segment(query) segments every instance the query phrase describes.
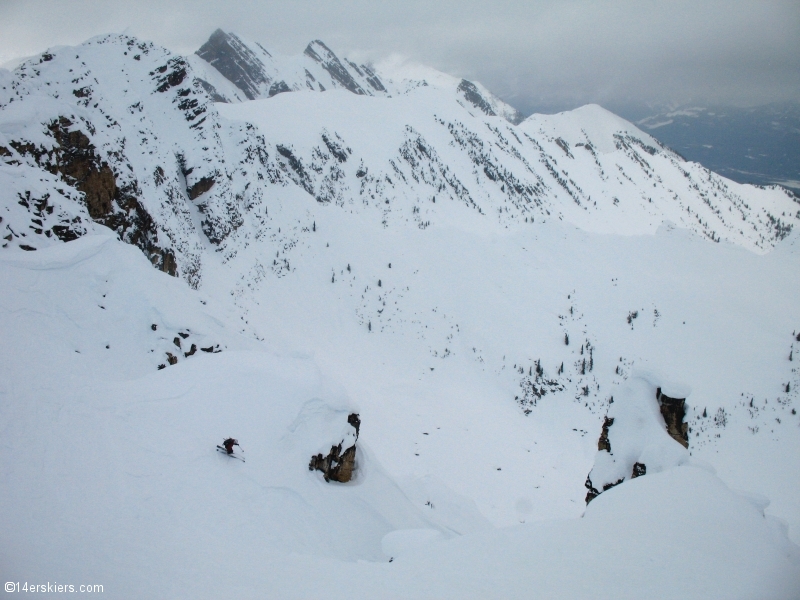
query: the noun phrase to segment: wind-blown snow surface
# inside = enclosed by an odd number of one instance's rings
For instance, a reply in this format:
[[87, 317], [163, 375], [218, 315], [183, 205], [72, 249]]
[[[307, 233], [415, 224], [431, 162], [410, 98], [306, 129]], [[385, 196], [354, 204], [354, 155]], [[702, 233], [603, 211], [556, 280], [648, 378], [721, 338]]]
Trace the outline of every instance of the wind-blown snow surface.
[[[0, 570], [6, 581], [100, 583], [111, 597], [390, 597], [793, 598], [800, 587], [800, 556], [785, 532], [800, 540], [800, 476], [798, 232], [768, 220], [798, 205], [783, 192], [735, 185], [652, 145], [636, 129], [595, 107], [512, 126], [500, 118], [475, 115], [431, 86], [397, 98], [366, 98], [346, 92], [290, 93], [236, 105], [215, 105], [191, 79], [191, 66], [160, 49], [113, 36], [61, 51], [2, 80], [12, 101], [0, 107], [2, 223], [11, 239], [0, 253], [0, 522]], [[146, 229], [152, 243], [123, 244], [92, 216], [76, 183], [51, 166], [61, 159], [47, 124], [66, 115], [108, 165], [153, 222], [132, 220], [118, 235]], [[584, 480], [596, 465], [603, 417], [627, 404], [651, 419], [638, 427], [639, 458], [668, 442], [672, 458], [601, 494], [586, 508]], [[360, 414], [356, 478], [349, 484], [327, 483], [306, 465], [353, 412]], [[688, 387], [689, 455], [663, 432], [635, 374], [647, 370], [650, 380]], [[718, 193], [721, 224], [745, 217], [746, 234], [721, 227], [712, 238], [693, 218], [679, 219], [682, 204], [698, 216]], [[94, 105], [75, 95], [59, 56], [91, 72]], [[214, 451], [227, 435], [240, 439], [245, 464]], [[528, 202], [509, 186], [524, 176], [541, 186]], [[74, 228], [78, 238], [63, 244], [53, 232], [59, 222]], [[135, 95], [143, 111], [130, 119], [117, 110]], [[165, 250], [175, 253], [180, 279], [158, 272], [167, 265]], [[577, 188], [549, 173], [555, 162], [577, 178]], [[604, 207], [606, 184], [631, 192]], [[115, 197], [112, 214], [131, 215], [127, 197]], [[216, 182], [192, 199], [192, 189], [206, 177]], [[179, 104], [186, 98], [199, 100], [187, 119]], [[648, 214], [641, 194], [660, 192]], [[110, 153], [123, 138], [124, 154]]]

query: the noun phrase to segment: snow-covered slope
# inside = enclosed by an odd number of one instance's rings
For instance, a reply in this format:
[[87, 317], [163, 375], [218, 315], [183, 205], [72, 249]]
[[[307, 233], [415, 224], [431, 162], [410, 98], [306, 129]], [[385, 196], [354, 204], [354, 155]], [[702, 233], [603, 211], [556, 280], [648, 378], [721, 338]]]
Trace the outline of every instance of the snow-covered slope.
[[687, 163], [633, 126], [595, 105], [553, 117], [532, 117], [517, 128], [500, 119], [472, 114], [435, 89], [421, 88], [405, 96], [391, 99], [363, 98], [344, 93], [323, 95], [313, 94], [218, 107], [223, 116], [257, 125], [267, 142], [289, 158], [290, 176], [323, 203], [330, 202], [349, 209], [378, 213], [383, 224], [414, 221], [420, 227], [447, 222], [450, 211], [468, 209], [484, 229], [541, 221], [564, 220], [591, 231], [628, 234], [652, 233], [667, 219], [712, 239], [730, 241], [755, 250], [767, 250], [797, 222], [798, 202], [782, 188], [759, 189], [726, 181], [696, 164]]
[[[106, 583], [111, 596], [209, 597], [233, 590], [243, 597], [430, 597], [648, 597], [791, 598], [800, 584], [798, 549], [786, 539], [800, 540], [799, 287], [797, 200], [781, 190], [740, 186], [684, 161], [630, 124], [594, 105], [560, 115], [532, 117], [518, 126], [459, 102], [445, 86], [423, 85], [393, 97], [337, 91], [284, 93], [252, 101], [214, 103], [205, 80], [222, 95], [239, 94], [202, 63], [123, 36], [105, 36], [74, 48], [57, 48], [0, 76], [0, 339], [1, 518], [5, 524], [0, 565], [8, 580]], [[347, 484], [327, 483], [308, 461], [336, 440], [351, 413], [360, 414], [356, 476]], [[663, 397], [680, 398], [683, 408], [677, 437], [663, 410]], [[246, 463], [215, 452], [227, 435], [240, 439]], [[587, 483], [602, 493], [586, 506]]]
[[[605, 238], [556, 227], [502, 237], [414, 230], [388, 237], [378, 227], [320, 217], [313, 255], [288, 277], [241, 281], [233, 298], [228, 291], [246, 263], [243, 256], [208, 273], [215, 281], [197, 292], [151, 268], [138, 251], [107, 236], [90, 236], [35, 252], [13, 250], [0, 256], [2, 339], [1, 378], [3, 570], [7, 580], [101, 583], [112, 597], [127, 597], [134, 586], [146, 596], [209, 597], [233, 588], [243, 597], [259, 597], [265, 588], [283, 597], [528, 597], [533, 589], [540, 597], [791, 598], [800, 580], [800, 559], [777, 519], [764, 515], [765, 493], [784, 520], [797, 514], [798, 448], [796, 396], [777, 393], [790, 371], [783, 325], [797, 320], [796, 285], [775, 277], [798, 266], [671, 234], [647, 238]], [[648, 474], [603, 493], [583, 512], [584, 480], [591, 468], [607, 400], [634, 402], [642, 386], [625, 390], [632, 366], [657, 366], [690, 382], [690, 465], [658, 472], [651, 460]], [[357, 476], [352, 484], [328, 484], [305, 464], [351, 410], [362, 415]], [[232, 461], [213, 449], [228, 434], [239, 437], [247, 463]], [[627, 321], [625, 309], [639, 304], [658, 297], [658, 311]], [[713, 307], [693, 298], [712, 272], [716, 275]], [[756, 416], [733, 392], [755, 390]], [[192, 339], [221, 351], [183, 355]], [[524, 398], [525, 391], [545, 388], [551, 379], [566, 388]], [[710, 462], [742, 497], [705, 470]], [[745, 297], [724, 293], [746, 281]], [[661, 431], [658, 442], [686, 452]], [[334, 284], [327, 277], [330, 263], [340, 265]], [[180, 360], [159, 371], [168, 351]], [[727, 416], [726, 424], [714, 420], [717, 405]], [[756, 313], [758, 326], [741, 328]]]

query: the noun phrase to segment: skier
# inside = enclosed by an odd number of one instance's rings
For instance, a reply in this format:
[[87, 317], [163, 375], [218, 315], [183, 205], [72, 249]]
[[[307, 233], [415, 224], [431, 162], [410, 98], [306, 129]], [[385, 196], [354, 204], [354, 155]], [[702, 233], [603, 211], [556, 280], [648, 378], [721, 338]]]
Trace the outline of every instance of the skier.
[[233, 445], [239, 446], [238, 440], [232, 438], [228, 438], [222, 442], [227, 454], [233, 454]]

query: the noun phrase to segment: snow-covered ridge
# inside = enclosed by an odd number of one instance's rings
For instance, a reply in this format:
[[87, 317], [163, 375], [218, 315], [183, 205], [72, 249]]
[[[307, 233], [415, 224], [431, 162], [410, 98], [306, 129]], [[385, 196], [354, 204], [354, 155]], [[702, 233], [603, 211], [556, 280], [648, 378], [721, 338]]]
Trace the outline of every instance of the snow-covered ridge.
[[340, 58], [320, 40], [310, 42], [301, 56], [285, 56], [233, 34], [217, 29], [195, 54], [204, 64], [189, 59], [198, 71], [201, 82], [216, 101], [228, 102], [271, 97], [279, 93], [294, 91], [318, 91], [341, 89], [358, 95], [381, 96], [396, 96], [422, 86], [432, 86], [448, 92], [461, 104], [491, 116], [499, 115], [516, 125], [523, 119], [520, 113], [494, 95], [479, 83], [453, 77], [430, 68], [389, 61], [384, 61], [379, 68]]
[[[591, 231], [630, 234], [654, 233], [664, 219], [716, 241], [725, 240], [758, 251], [767, 251], [790, 230], [799, 210], [795, 199], [779, 188], [763, 189], [737, 185], [683, 160], [629, 123], [595, 106], [551, 117], [534, 115], [518, 127], [493, 115], [492, 105], [466, 102], [446, 86], [420, 86], [391, 99], [378, 81], [369, 84], [370, 71], [340, 59], [315, 42], [300, 63], [317, 64], [316, 76], [305, 67], [295, 72], [325, 79], [340, 92], [280, 94], [269, 99], [224, 105], [214, 104], [211, 83], [195, 75], [198, 56], [189, 60], [126, 36], [104, 36], [74, 48], [57, 48], [16, 68], [0, 85], [0, 148], [5, 246], [44, 247], [58, 238], [70, 239], [100, 223], [115, 229], [122, 238], [139, 246], [154, 264], [197, 285], [202, 276], [203, 253], [210, 247], [232, 257], [249, 239], [277, 236], [290, 249], [313, 223], [280, 221], [281, 207], [297, 192], [311, 195], [317, 202], [368, 214], [388, 227], [405, 224], [424, 228], [452, 223], [451, 211], [472, 213], [477, 227], [502, 228], [559, 219]], [[266, 97], [277, 73], [263, 70], [270, 53], [220, 32], [211, 37], [225, 47], [260, 55], [258, 70], [247, 66], [237, 83]], [[479, 87], [462, 82], [455, 87], [470, 96]]]
[[504, 102], [479, 83], [457, 78], [427, 66], [393, 55], [379, 62], [375, 67], [377, 72], [383, 75], [385, 79], [391, 82], [395, 93], [402, 94], [417, 88], [429, 86], [448, 91], [453, 94], [461, 105], [473, 109], [477, 109], [489, 116], [500, 116], [513, 124], [518, 124], [525, 118], [516, 109]]

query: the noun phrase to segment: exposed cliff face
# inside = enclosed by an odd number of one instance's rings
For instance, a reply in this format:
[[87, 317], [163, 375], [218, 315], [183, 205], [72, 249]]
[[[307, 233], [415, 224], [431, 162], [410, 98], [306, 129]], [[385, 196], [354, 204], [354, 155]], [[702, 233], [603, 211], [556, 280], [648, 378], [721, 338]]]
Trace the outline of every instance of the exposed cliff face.
[[118, 194], [118, 190], [113, 172], [107, 163], [103, 161], [97, 156], [96, 149], [84, 133], [76, 129], [70, 130], [72, 124], [66, 117], [61, 117], [48, 126], [58, 145], [50, 166], [51, 170], [60, 173], [67, 183], [71, 183], [80, 191], [84, 193], [84, 199], [90, 215], [94, 220], [101, 220], [109, 215], [113, 208], [113, 201]]
[[464, 79], [462, 79], [457, 88], [458, 95], [471, 105], [478, 109], [484, 114], [490, 116], [500, 116], [504, 118], [514, 125], [521, 123], [524, 119], [523, 115], [508, 105], [499, 101], [489, 91], [475, 83]]
[[[65, 184], [73, 187], [82, 194], [81, 199], [91, 219], [117, 232], [121, 239], [140, 248], [151, 261], [155, 267], [173, 276], [177, 276], [177, 264], [172, 250], [161, 248], [158, 244], [158, 235], [155, 223], [136, 197], [136, 186], [129, 184], [119, 188], [114, 172], [108, 163], [100, 157], [97, 149], [86, 134], [74, 125], [70, 119], [60, 116], [47, 125], [47, 131], [54, 141], [52, 147], [36, 146], [32, 143], [12, 140], [8, 144], [22, 156], [29, 158], [51, 173], [60, 177]], [[62, 241], [72, 241], [87, 231], [79, 226], [80, 218], [73, 223], [52, 225], [51, 232]], [[19, 203], [34, 211], [33, 223], [42, 218], [44, 212], [53, 212], [45, 197], [37, 201], [23, 200]], [[42, 230], [45, 236], [49, 237], [50, 230]]]
[[608, 438], [609, 434], [609, 429], [614, 423], [614, 419], [607, 416], [604, 419], [604, 421], [601, 434], [598, 440], [598, 451], [604, 451], [611, 452], [611, 448], [610, 443]]
[[684, 422], [685, 416], [685, 398], [672, 398], [662, 393], [661, 387], [658, 387], [656, 395], [659, 402], [660, 411], [664, 419], [669, 435], [677, 442], [688, 448], [688, 424]]
[[217, 29], [196, 53], [235, 85], [251, 100], [260, 96], [262, 88], [270, 83], [270, 79], [257, 55], [244, 43], [236, 36]]
[[325, 456], [318, 454], [313, 456], [309, 464], [309, 470], [317, 470], [322, 472], [325, 481], [335, 481], [343, 483], [350, 481], [354, 469], [355, 461], [356, 447], [354, 446], [342, 450], [341, 443], [335, 446], [332, 446], [330, 452]]
[[330, 75], [331, 79], [350, 92], [360, 95], [366, 95], [367, 93], [355, 80], [353, 76], [334, 53], [320, 40], [314, 40], [305, 49], [304, 54], [316, 62]]

